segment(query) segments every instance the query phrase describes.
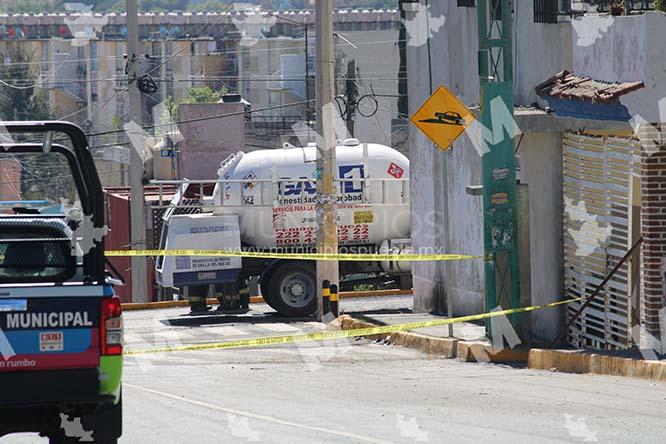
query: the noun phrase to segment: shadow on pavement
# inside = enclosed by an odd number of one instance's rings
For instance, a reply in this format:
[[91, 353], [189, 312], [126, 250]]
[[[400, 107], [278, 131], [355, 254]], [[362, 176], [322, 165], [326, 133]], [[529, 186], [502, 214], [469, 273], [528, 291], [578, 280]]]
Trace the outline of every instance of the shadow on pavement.
[[234, 315], [216, 314], [212, 312], [206, 315], [199, 314], [195, 316], [186, 315], [179, 318], [166, 319], [159, 321], [166, 325], [196, 327], [208, 325], [233, 324], [253, 324], [276, 323], [282, 323], [287, 324], [317, 321], [315, 317], [287, 317], [281, 316], [276, 313], [258, 314], [249, 313], [244, 315]]

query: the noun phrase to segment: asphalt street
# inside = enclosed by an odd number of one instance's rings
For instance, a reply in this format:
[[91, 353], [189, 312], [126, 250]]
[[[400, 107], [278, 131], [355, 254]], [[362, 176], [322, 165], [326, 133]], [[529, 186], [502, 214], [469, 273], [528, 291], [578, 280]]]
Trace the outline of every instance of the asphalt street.
[[[404, 443], [421, 442], [444, 443], [559, 443], [582, 442], [621, 443], [657, 443], [666, 441], [666, 385], [637, 379], [565, 374], [490, 364], [477, 364], [432, 357], [409, 349], [361, 340], [341, 340], [328, 342], [241, 349], [193, 351], [127, 356], [124, 377], [125, 432], [121, 442], [149, 444], [180, 443], [212, 444], [257, 442], [272, 443]], [[252, 314], [235, 317], [203, 316], [192, 318], [182, 309], [125, 313], [126, 348], [135, 350], [167, 345], [180, 345], [316, 331], [321, 325], [309, 319], [291, 320], [273, 317], [266, 306], [256, 305]], [[341, 302], [346, 311], [409, 310], [410, 298], [381, 298]], [[27, 434], [2, 437], [0, 443], [43, 443], [47, 440]]]

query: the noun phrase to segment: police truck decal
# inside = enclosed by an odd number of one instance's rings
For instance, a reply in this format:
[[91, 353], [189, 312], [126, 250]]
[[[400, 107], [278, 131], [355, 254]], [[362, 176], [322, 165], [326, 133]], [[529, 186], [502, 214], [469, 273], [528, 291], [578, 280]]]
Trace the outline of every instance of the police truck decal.
[[30, 298], [25, 300], [27, 306], [13, 305], [20, 310], [8, 309], [0, 313], [0, 328], [13, 350], [14, 356], [1, 356], [0, 361], [0, 372], [23, 370], [38, 370], [68, 368], [95, 367], [99, 364], [99, 301], [94, 298], [88, 300], [77, 298]]

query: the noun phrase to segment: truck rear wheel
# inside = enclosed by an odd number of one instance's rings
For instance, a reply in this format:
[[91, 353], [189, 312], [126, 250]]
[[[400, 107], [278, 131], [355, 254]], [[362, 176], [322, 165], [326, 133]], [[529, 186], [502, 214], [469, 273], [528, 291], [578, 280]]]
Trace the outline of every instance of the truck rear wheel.
[[276, 309], [279, 313], [285, 316], [295, 317], [300, 316], [308, 316], [314, 313], [317, 305], [316, 296], [316, 270], [314, 264], [310, 264], [306, 262], [292, 262], [284, 262], [272, 274], [268, 282], [267, 291], [270, 295], [271, 306]]

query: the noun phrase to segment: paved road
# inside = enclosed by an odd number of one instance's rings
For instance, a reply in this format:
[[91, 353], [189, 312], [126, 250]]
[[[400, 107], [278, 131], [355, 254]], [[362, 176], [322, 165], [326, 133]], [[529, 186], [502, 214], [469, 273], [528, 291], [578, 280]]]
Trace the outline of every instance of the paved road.
[[[411, 350], [357, 340], [284, 346], [255, 349], [183, 352], [128, 358], [125, 369], [125, 434], [121, 442], [149, 444], [184, 443], [208, 444], [257, 442], [274, 443], [409, 443], [413, 442], [452, 443], [567, 443], [572, 442], [649, 443], [666, 441], [666, 385], [641, 380], [545, 372], [487, 364], [475, 364], [429, 357]], [[204, 318], [193, 324], [181, 309], [126, 313], [127, 346], [135, 349], [167, 344], [181, 344], [317, 330], [318, 324], [306, 320], [289, 323], [260, 314], [269, 310], [258, 306], [259, 315], [247, 320], [236, 318], [234, 323], [220, 323], [220, 319]], [[347, 303], [347, 310], [362, 308], [372, 310], [388, 304], [401, 304], [399, 299]], [[26, 435], [1, 438], [0, 443], [43, 443], [41, 439]]]

